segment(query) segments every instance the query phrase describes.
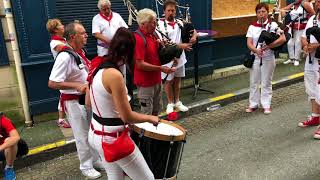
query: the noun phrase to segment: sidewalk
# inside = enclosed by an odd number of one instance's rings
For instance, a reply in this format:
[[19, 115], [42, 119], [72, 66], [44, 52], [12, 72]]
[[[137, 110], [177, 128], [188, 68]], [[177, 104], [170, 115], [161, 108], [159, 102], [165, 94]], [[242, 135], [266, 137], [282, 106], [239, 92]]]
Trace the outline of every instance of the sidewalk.
[[[216, 70], [214, 75], [211, 76], [209, 81], [200, 81], [201, 88], [216, 92], [214, 94], [201, 91], [199, 90], [195, 99], [192, 98], [194, 92], [194, 88], [193, 86], [181, 89], [181, 101], [191, 109], [185, 113], [178, 112], [180, 118], [201, 112], [206, 111], [207, 107], [216, 104], [223, 106], [230, 103], [245, 99], [248, 97], [249, 78], [249, 74], [245, 68], [242, 65], [238, 67], [227, 68], [223, 70]], [[18, 168], [24, 167], [43, 161], [50, 159], [69, 152], [75, 151], [75, 146], [73, 136], [71, 129], [63, 129], [58, 128], [53, 120], [58, 116], [54, 114], [47, 117], [37, 117], [39, 118], [48, 120], [41, 120], [45, 122], [38, 123], [32, 128], [19, 129], [22, 131], [22, 138], [26, 140], [30, 146], [30, 150], [29, 155], [21, 160], [18, 160], [15, 166]], [[300, 66], [296, 67], [291, 64], [289, 65], [283, 65], [282, 63], [285, 59], [278, 59], [274, 75], [273, 88], [275, 89], [286, 86], [293, 83], [303, 81], [303, 75], [304, 63], [301, 63]], [[228, 76], [219, 79], [213, 79], [217, 76], [223, 76], [226, 75]], [[161, 113], [161, 117], [165, 119], [165, 112]], [[164, 96], [164, 110], [167, 104]], [[190, 84], [190, 80], [186, 80], [184, 84]], [[230, 74], [234, 74], [235, 75], [229, 76]]]

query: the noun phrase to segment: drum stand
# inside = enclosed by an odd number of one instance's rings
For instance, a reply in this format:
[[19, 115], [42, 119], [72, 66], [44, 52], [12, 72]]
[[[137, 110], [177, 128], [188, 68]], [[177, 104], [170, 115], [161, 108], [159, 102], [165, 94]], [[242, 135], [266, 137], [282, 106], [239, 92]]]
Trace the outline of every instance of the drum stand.
[[196, 43], [195, 42], [193, 49], [194, 47], [194, 60], [193, 58], [194, 64], [194, 89], [195, 87], [192, 99], [196, 99], [197, 92], [199, 91], [203, 91], [211, 93], [214, 93], [214, 91], [207, 90], [202, 88], [200, 88], [199, 81], [199, 74], [198, 69], [199, 63], [198, 48], [199, 44], [198, 46], [198, 39]]

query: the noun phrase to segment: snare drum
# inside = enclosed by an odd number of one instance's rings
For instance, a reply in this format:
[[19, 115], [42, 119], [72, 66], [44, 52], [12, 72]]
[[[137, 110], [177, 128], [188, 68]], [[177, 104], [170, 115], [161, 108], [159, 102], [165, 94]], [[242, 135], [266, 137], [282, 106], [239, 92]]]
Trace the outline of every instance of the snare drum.
[[133, 139], [139, 148], [145, 159], [149, 167], [153, 173], [156, 179], [176, 179], [179, 168], [185, 141], [186, 143], [186, 130], [180, 126], [174, 123], [165, 120], [161, 120], [157, 127], [150, 123], [142, 123], [134, 124], [133, 127], [132, 139]]

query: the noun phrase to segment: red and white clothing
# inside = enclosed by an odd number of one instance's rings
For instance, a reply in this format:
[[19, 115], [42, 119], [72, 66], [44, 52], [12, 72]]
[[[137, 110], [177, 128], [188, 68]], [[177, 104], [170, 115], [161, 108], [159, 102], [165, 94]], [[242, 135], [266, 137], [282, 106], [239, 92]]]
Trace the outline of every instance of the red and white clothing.
[[[160, 31], [164, 34], [168, 35], [172, 42], [177, 44], [182, 43], [181, 36], [181, 30], [180, 26], [183, 26], [183, 23], [179, 20], [176, 19], [172, 22], [168, 21], [164, 19], [162, 19], [158, 21], [158, 26]], [[186, 58], [185, 52], [184, 49], [178, 61], [178, 63], [176, 67], [178, 69], [173, 73], [169, 74], [167, 80], [171, 80], [175, 77], [184, 77], [185, 75], [185, 70], [184, 66], [187, 61]], [[171, 62], [164, 65], [162, 66], [171, 67], [172, 67], [173, 62]], [[162, 78], [163, 79], [168, 75], [162, 72], [161, 74]]]
[[[135, 54], [135, 60], [137, 61], [142, 60], [150, 64], [159, 66], [161, 65], [158, 52], [159, 47], [159, 43], [157, 42], [157, 38], [154, 34], [150, 34], [146, 33], [141, 29], [140, 30], [146, 39], [147, 46], [146, 46], [144, 41], [141, 36], [136, 33], [134, 34], [135, 36], [136, 41]], [[136, 65], [134, 68], [134, 84], [140, 87], [149, 87], [153, 86], [157, 84], [161, 84], [161, 72], [159, 71], [146, 71], [139, 69]]]
[[[262, 65], [260, 66], [261, 59], [255, 53], [255, 58], [253, 66], [250, 70], [250, 88], [249, 103], [249, 107], [254, 108], [258, 107], [260, 104], [264, 108], [270, 108], [271, 104], [272, 94], [272, 84], [271, 82], [273, 77], [273, 73], [275, 68], [275, 57], [274, 52], [270, 49], [268, 49], [263, 52], [262, 59]], [[266, 30], [274, 33], [278, 26], [275, 22], [270, 22], [270, 20], [266, 20], [262, 25], [257, 22], [252, 23], [249, 27], [246, 36], [248, 38], [252, 38], [253, 42], [253, 46], [256, 46], [262, 30]], [[266, 43], [258, 43], [257, 49], [262, 47]], [[259, 87], [261, 84], [261, 90]]]
[[58, 53], [55, 49], [58, 45], [66, 45], [67, 43], [65, 39], [65, 38], [60, 37], [56, 36], [52, 36], [50, 43], [50, 48], [54, 59], [55, 59]]
[[[123, 27], [129, 28], [125, 22], [119, 14], [115, 12], [111, 12], [109, 17], [107, 17], [104, 15], [100, 13], [94, 16], [92, 22], [92, 34], [96, 33], [100, 33], [108, 39], [111, 40], [113, 37], [118, 28]], [[108, 52], [108, 45], [101, 41], [102, 40], [97, 40], [97, 52], [98, 56], [103, 56], [107, 54]]]
[[[309, 54], [307, 55], [305, 64], [304, 75], [304, 80], [305, 84], [306, 92], [310, 100], [311, 99], [315, 99], [318, 104], [320, 104], [320, 91], [318, 82], [319, 80], [319, 62], [318, 64], [319, 59], [315, 58], [315, 51], [310, 54], [311, 56], [312, 63], [310, 65], [309, 60]], [[306, 38], [307, 38], [306, 34], [306, 30], [311, 27], [313, 27], [313, 20], [315, 16], [314, 14], [308, 21], [305, 29], [301, 37]], [[319, 43], [312, 34], [311, 36], [310, 34], [310, 43]], [[318, 19], [317, 21], [318, 27], [320, 27], [320, 23]]]
[[[113, 180], [124, 179], [123, 171], [132, 179], [136, 180], [141, 179], [149, 180], [153, 180], [154, 178], [153, 174], [149, 168], [140, 151], [136, 145], [134, 151], [128, 156], [116, 161], [111, 163], [104, 160], [104, 153], [102, 147], [102, 141], [109, 143], [112, 143], [118, 138], [109, 136], [104, 136], [96, 134], [94, 130], [107, 132], [110, 133], [114, 133], [122, 131], [124, 129], [124, 125], [116, 126], [106, 126], [101, 124], [92, 117], [91, 123], [92, 127], [89, 132], [89, 142], [92, 147], [98, 152], [101, 159], [103, 160], [105, 169], [107, 173], [108, 179]], [[105, 88], [102, 83], [102, 74], [105, 69], [100, 69], [95, 76], [92, 83], [90, 91], [90, 98], [92, 106], [92, 111], [100, 117], [107, 118], [119, 118], [119, 115], [114, 104], [112, 96]]]
[[[98, 159], [96, 154], [90, 146], [88, 142], [89, 121], [87, 118], [87, 113], [84, 105], [80, 105], [78, 99], [71, 100], [66, 100], [64, 103], [65, 111], [73, 132], [75, 138], [78, 155], [80, 162], [80, 170], [85, 170], [93, 168], [92, 163]], [[88, 74], [88, 68], [79, 69], [73, 56], [66, 52], [61, 52], [57, 57], [53, 67], [50, 75], [49, 80], [56, 82], [78, 82], [83, 84], [86, 83], [86, 79]], [[69, 95], [81, 95], [76, 89], [68, 89], [66, 90], [60, 90], [60, 92]], [[79, 56], [84, 65], [85, 61]]]
[[[292, 37], [288, 42], [287, 45], [288, 49], [289, 59], [294, 59], [299, 60], [301, 55], [302, 50], [301, 47], [301, 35], [302, 35], [307, 23], [309, 16], [309, 15], [304, 9], [302, 6], [303, 5], [298, 5], [298, 7], [291, 10], [289, 14], [290, 14], [292, 20], [293, 20], [299, 16], [300, 15], [301, 15], [297, 20], [297, 21], [292, 23], [291, 27], [289, 29], [289, 33], [291, 33]], [[311, 2], [307, 2], [305, 3], [310, 3], [310, 6], [313, 7], [312, 3]], [[305, 1], [301, 2], [304, 3], [304, 2]]]
[[11, 131], [16, 129], [12, 123], [10, 119], [6, 118], [3, 114], [0, 118], [0, 145], [4, 143], [5, 139], [9, 137], [9, 134]]

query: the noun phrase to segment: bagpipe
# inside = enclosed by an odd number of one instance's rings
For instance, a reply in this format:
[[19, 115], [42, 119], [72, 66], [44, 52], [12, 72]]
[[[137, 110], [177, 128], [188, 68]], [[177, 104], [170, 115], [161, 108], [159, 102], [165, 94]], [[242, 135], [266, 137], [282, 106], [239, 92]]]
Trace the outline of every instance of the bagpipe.
[[159, 52], [159, 57], [161, 64], [162, 65], [166, 64], [170, 62], [176, 58], [180, 58], [181, 55], [183, 51], [181, 48], [179, 48], [177, 44], [173, 43], [169, 37], [159, 30], [157, 28], [156, 31], [160, 33], [163, 38], [165, 38], [165, 42], [164, 40], [163, 43], [160, 43]]

